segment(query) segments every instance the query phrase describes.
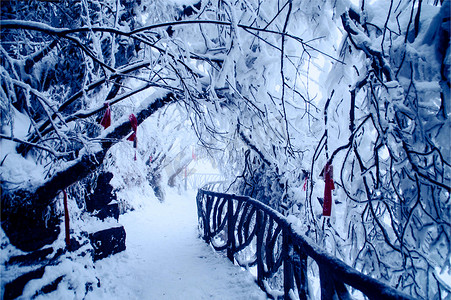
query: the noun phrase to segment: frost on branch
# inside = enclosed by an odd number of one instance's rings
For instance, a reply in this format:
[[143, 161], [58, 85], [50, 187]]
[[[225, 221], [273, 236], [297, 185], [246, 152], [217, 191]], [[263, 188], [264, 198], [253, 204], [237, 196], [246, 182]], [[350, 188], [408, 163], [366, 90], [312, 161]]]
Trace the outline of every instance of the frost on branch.
[[[62, 11], [53, 9], [52, 3], [39, 2], [35, 15], [18, 2], [2, 5], [1, 81], [2, 143], [11, 145], [3, 166], [15, 155], [23, 155], [41, 171], [41, 185], [30, 179], [28, 188], [3, 180], [2, 187], [8, 194], [23, 190], [36, 194], [43, 182], [51, 182], [85, 159], [84, 171], [102, 164], [104, 145], [117, 142], [123, 135], [111, 136], [121, 117], [127, 117], [140, 102], [159, 88], [177, 97], [176, 105], [159, 113], [166, 130], [160, 134], [171, 138], [147, 138], [139, 144], [153, 147], [148, 152], [138, 150], [138, 161], [148, 161], [149, 181], [157, 188], [163, 166], [171, 160], [171, 150], [181, 125], [191, 125], [202, 151], [218, 161], [227, 180], [226, 191], [255, 197], [281, 212], [295, 215], [302, 231], [329, 252], [361, 271], [421, 298], [431, 298], [450, 294], [451, 288], [441, 278], [440, 272], [449, 272], [450, 241], [449, 62], [449, 1], [360, 1], [358, 8], [347, 1], [202, 1], [183, 6], [177, 1], [109, 1], [105, 3], [83, 0], [72, 6], [61, 6]], [[326, 165], [334, 166], [331, 218], [323, 216], [324, 191], [328, 190], [320, 175]], [[112, 126], [105, 131], [99, 124], [109, 105]], [[71, 180], [51, 188], [51, 197]], [[138, 179], [117, 176], [125, 181]], [[126, 118], [123, 127], [131, 128]], [[49, 195], [41, 209], [47, 207]], [[27, 126], [17, 125], [24, 119]]]
[[[338, 91], [332, 99], [329, 111], [333, 115], [326, 125], [329, 131], [326, 140], [330, 149], [335, 134], [347, 136], [348, 141], [339, 143], [330, 158], [335, 166], [341, 167], [339, 196], [345, 201], [346, 209], [343, 213], [343, 222], [336, 221], [335, 226], [321, 233], [320, 240], [325, 244], [333, 243], [341, 257], [358, 269], [388, 281], [416, 297], [427, 299], [450, 293], [450, 286], [443, 281], [438, 273], [449, 272], [450, 238], [450, 187], [449, 114], [449, 77], [442, 72], [449, 68], [449, 30], [446, 26], [450, 1], [445, 1], [441, 7], [422, 2], [417, 7], [414, 1], [387, 1], [383, 3], [365, 4], [359, 9], [352, 8], [340, 16], [346, 35], [342, 48], [342, 58], [346, 63], [348, 76], [345, 80], [350, 87], [350, 92], [343, 89], [338, 82], [332, 82], [331, 87]], [[333, 110], [347, 112], [352, 117], [347, 120], [340, 120], [338, 115], [333, 114]]]

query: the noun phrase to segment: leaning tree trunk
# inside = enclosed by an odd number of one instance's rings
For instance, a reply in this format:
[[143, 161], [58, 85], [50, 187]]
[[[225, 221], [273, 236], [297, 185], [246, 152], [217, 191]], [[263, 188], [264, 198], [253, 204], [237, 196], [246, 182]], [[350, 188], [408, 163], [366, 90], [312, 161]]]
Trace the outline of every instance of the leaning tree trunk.
[[[102, 147], [97, 151], [83, 154], [66, 168], [54, 174], [51, 178], [32, 188], [22, 188], [10, 192], [2, 191], [1, 204], [1, 226], [14, 246], [24, 251], [33, 251], [56, 240], [59, 233], [59, 219], [55, 207], [55, 199], [60, 192], [85, 177], [101, 165], [108, 150], [116, 143], [128, 135], [132, 131], [128, 118], [123, 117], [116, 126], [109, 127], [99, 138]], [[169, 103], [173, 102], [177, 99], [173, 93], [166, 93], [154, 101], [147, 102], [140, 106], [136, 113], [138, 125], [160, 108]]]

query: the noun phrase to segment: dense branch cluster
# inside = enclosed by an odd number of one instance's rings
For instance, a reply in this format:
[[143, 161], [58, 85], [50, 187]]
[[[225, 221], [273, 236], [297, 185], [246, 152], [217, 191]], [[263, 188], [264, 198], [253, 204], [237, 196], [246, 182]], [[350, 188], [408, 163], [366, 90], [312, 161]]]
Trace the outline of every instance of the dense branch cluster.
[[[450, 90], [449, 65], [449, 1], [393, 0], [370, 3], [361, 0], [358, 8], [347, 1], [272, 0], [204, 0], [181, 6], [176, 1], [154, 0], [128, 1], [63, 0], [58, 2], [32, 1], [5, 2], [1, 7], [0, 84], [1, 142], [13, 144], [15, 149], [2, 160], [2, 190], [2, 207], [14, 209], [16, 199], [25, 195], [33, 207], [39, 200], [42, 214], [47, 214], [57, 192], [70, 186], [101, 165], [111, 147], [126, 138], [131, 131], [127, 116], [133, 112], [141, 123], [160, 108], [172, 106], [160, 114], [168, 119], [175, 131], [183, 124], [189, 124], [197, 137], [199, 146], [222, 166], [228, 192], [254, 197], [285, 214], [294, 214], [300, 219], [306, 234], [352, 266], [420, 298], [433, 298], [451, 294], [451, 288], [438, 274], [450, 270], [450, 162], [449, 139]], [[174, 141], [152, 137], [152, 143], [166, 143], [141, 152], [151, 171], [149, 179], [155, 186]], [[41, 181], [14, 182], [9, 159], [20, 155], [33, 162], [42, 175]], [[335, 166], [335, 187], [332, 219], [321, 216], [324, 186], [320, 177], [325, 165]], [[105, 129], [99, 123], [109, 107], [113, 117], [111, 128]], [[70, 180], [59, 180], [64, 173]]]
[[[441, 8], [419, 3], [403, 1], [390, 1], [385, 21], [378, 19], [362, 5], [360, 10], [350, 10], [341, 16], [343, 27], [347, 35], [341, 56], [344, 61], [355, 68], [354, 81], [348, 81], [352, 87], [349, 93], [338, 93], [332, 98], [337, 102], [327, 111], [333, 118], [326, 123], [326, 133], [318, 148], [338, 143], [333, 134], [348, 136], [348, 141], [335, 149], [329, 159], [339, 168], [339, 198], [346, 199], [345, 222], [338, 224], [339, 232], [332, 228], [321, 231], [319, 241], [336, 245], [337, 254], [357, 268], [389, 281], [395, 286], [407, 290], [412, 296], [424, 298], [442, 297], [450, 292], [450, 286], [439, 277], [440, 270], [449, 269], [450, 241], [450, 185], [449, 126], [449, 97], [443, 96], [448, 94], [450, 86], [449, 73], [445, 77], [442, 72], [450, 67], [444, 60], [449, 49], [449, 28], [446, 21], [449, 14], [449, 2], [444, 3]], [[349, 126], [345, 122], [338, 128], [334, 126], [338, 111], [349, 110]], [[426, 15], [434, 12], [436, 16], [426, 22]], [[363, 54], [367, 61], [360, 61], [356, 58]], [[338, 84], [333, 82], [332, 87], [338, 90]], [[418, 30], [419, 21], [423, 26]], [[313, 163], [319, 163], [314, 157]]]

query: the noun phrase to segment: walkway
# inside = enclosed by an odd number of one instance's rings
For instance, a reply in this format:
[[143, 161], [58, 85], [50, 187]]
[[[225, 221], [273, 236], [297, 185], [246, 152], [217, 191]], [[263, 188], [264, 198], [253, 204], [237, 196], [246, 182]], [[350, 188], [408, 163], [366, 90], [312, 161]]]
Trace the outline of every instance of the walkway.
[[87, 299], [243, 299], [266, 299], [265, 294], [259, 289], [250, 273], [246, 272], [235, 266], [226, 258], [214, 252], [208, 245], [198, 238], [197, 227], [197, 214], [195, 200], [195, 191], [184, 196], [174, 195], [167, 195], [166, 203], [160, 204], [155, 200], [151, 200], [142, 208], [121, 216], [119, 222], [125, 226], [127, 234], [127, 251], [99, 261], [95, 265], [96, 271], [102, 275], [101, 287], [95, 289], [87, 295]]

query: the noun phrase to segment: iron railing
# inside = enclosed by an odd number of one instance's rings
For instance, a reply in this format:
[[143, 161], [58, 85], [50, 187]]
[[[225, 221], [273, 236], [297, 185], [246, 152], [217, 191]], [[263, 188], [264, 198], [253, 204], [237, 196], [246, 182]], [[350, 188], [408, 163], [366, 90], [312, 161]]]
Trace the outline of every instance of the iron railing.
[[[294, 299], [312, 299], [311, 291], [309, 297], [309, 284], [313, 286], [314, 278], [308, 278], [308, 274], [318, 274], [321, 299], [353, 299], [359, 292], [370, 299], [412, 299], [411, 297], [391, 287], [384, 283], [362, 273], [329, 254], [300, 233], [293, 230], [291, 225], [287, 218], [271, 208], [252, 198], [221, 193], [200, 189], [197, 195], [197, 202], [199, 225], [199, 229], [203, 239], [218, 251], [226, 251], [228, 258], [234, 263], [248, 269], [256, 269], [256, 279], [258, 284], [271, 298]], [[318, 272], [308, 272], [308, 266], [313, 269], [314, 265], [312, 259], [319, 268]]]
[[189, 174], [187, 177], [188, 186], [192, 189], [198, 189], [211, 182], [220, 182], [225, 179], [224, 178], [221, 174], [209, 173], [192, 173], [194, 174]]

